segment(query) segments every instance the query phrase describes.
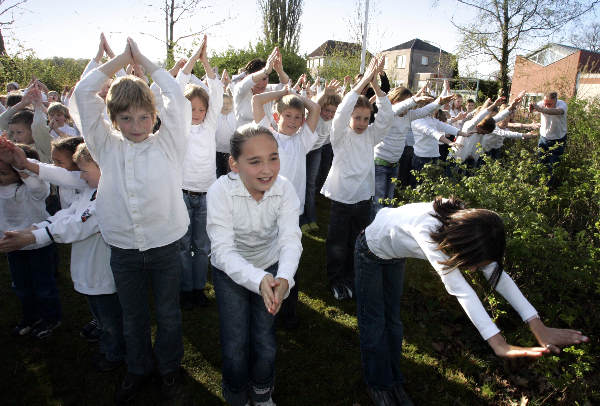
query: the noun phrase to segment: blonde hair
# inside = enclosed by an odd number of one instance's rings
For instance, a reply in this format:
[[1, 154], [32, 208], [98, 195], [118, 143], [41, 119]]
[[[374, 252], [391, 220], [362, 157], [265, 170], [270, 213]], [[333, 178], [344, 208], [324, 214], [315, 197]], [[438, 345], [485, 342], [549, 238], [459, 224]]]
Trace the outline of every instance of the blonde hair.
[[361, 108], [366, 108], [373, 112], [373, 107], [369, 100], [366, 96], [362, 95], [360, 95], [357, 100], [356, 105], [355, 103], [354, 109]]
[[58, 113], [62, 113], [68, 121], [69, 120], [71, 119], [70, 114], [68, 108], [59, 102], [51, 102], [47, 110], [48, 117], [49, 116]]
[[296, 95], [289, 94], [284, 96], [276, 102], [276, 112], [279, 114], [283, 113], [286, 110], [291, 108], [296, 109], [300, 111], [304, 114], [305, 107], [304, 103], [302, 99]]
[[185, 89], [184, 96], [190, 101], [194, 98], [199, 98], [205, 105], [207, 110], [209, 106], [209, 96], [206, 90], [200, 86], [192, 84], [188, 84]]
[[391, 90], [388, 94], [388, 98], [392, 104], [405, 100], [412, 96], [413, 94], [409, 89], [403, 86], [399, 86]]
[[155, 118], [157, 113], [154, 101], [154, 96], [147, 84], [141, 79], [132, 75], [128, 75], [120, 77], [113, 81], [108, 91], [106, 98], [106, 103], [109, 117], [114, 126], [117, 128], [116, 119], [117, 114], [124, 112], [132, 108], [136, 108], [148, 111]]
[[92, 157], [85, 143], [80, 143], [77, 147], [74, 154], [72, 158], [75, 163], [77, 164], [83, 161], [97, 165], [93, 158]]

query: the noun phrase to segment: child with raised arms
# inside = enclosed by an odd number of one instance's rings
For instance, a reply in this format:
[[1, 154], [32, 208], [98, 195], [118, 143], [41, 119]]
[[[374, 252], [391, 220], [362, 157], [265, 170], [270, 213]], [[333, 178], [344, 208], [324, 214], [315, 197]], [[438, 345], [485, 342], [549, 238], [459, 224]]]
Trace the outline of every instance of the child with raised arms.
[[[383, 68], [384, 58], [373, 58], [365, 74], [355, 86], [345, 95], [334, 116], [330, 138], [334, 156], [333, 163], [321, 192], [325, 196], [332, 200], [329, 227], [326, 244], [327, 260], [327, 274], [333, 297], [339, 300], [353, 297], [354, 278], [353, 247], [357, 235], [370, 221], [372, 200], [375, 190], [375, 181], [373, 155], [373, 147], [382, 140], [390, 126], [393, 116], [390, 102], [377, 83], [378, 74]], [[370, 82], [377, 97], [378, 111], [373, 124], [369, 124], [372, 110], [372, 105], [366, 97], [361, 95], [364, 89]]]
[[252, 404], [259, 406], [274, 406], [271, 396], [274, 386], [276, 347], [274, 325], [274, 317], [292, 287], [302, 250], [300, 229], [298, 224], [299, 202], [296, 191], [290, 182], [278, 175], [280, 166], [277, 141], [267, 128], [249, 124], [238, 129], [231, 139], [230, 173], [219, 178], [209, 189], [207, 196], [208, 215], [207, 220], [207, 231], [211, 241], [211, 263], [213, 267], [213, 279], [219, 312], [223, 367], [223, 394], [229, 405], [238, 406]]
[[[183, 354], [181, 315], [179, 304], [180, 272], [179, 241], [187, 231], [189, 219], [181, 191], [183, 163], [190, 131], [191, 108], [178, 83], [166, 70], [160, 69], [139, 51], [137, 44], [129, 38], [125, 50], [119, 55], [92, 71], [77, 84], [71, 100], [72, 113], [84, 136], [88, 149], [101, 170], [96, 206], [99, 227], [104, 238], [111, 248], [110, 262], [123, 312], [123, 329], [126, 345], [127, 374], [116, 394], [117, 403], [131, 400], [155, 369], [155, 363], [161, 378], [162, 397], [171, 398], [178, 394], [180, 365]], [[119, 69], [131, 63], [142, 65], [160, 87], [163, 101], [159, 112], [162, 122], [160, 131], [152, 133], [157, 113], [152, 93], [145, 81], [133, 76], [121, 77], [112, 82], [106, 97], [106, 105], [97, 93], [108, 79]], [[156, 341], [152, 350], [148, 285], [152, 287], [157, 325]], [[112, 123], [106, 122], [102, 116], [106, 106]]]
[[[413, 405], [403, 387], [404, 380], [400, 366], [402, 352], [403, 328], [400, 315], [405, 265], [405, 258], [427, 259], [440, 277], [448, 294], [455, 296], [482, 337], [499, 357], [537, 357], [550, 352], [559, 353], [559, 347], [589, 341], [580, 331], [549, 328], [544, 325], [535, 309], [527, 300], [502, 266], [506, 245], [503, 221], [497, 213], [483, 209], [467, 209], [463, 202], [454, 198], [444, 199], [437, 197], [434, 202], [414, 203], [395, 208], [385, 208], [379, 211], [374, 220], [357, 239], [355, 254], [356, 267], [357, 309], [362, 365], [369, 394], [376, 405]], [[476, 293], [464, 278], [460, 270], [476, 270], [480, 269], [493, 288], [505, 298], [529, 326], [541, 346], [537, 347], [521, 347], [508, 344], [485, 310]]]
[[[216, 134], [217, 120], [223, 104], [223, 86], [208, 62], [206, 34], [199, 48], [186, 63], [177, 76], [179, 83], [183, 85], [185, 97], [189, 100], [192, 108], [191, 131], [183, 164], [183, 173], [182, 192], [190, 220], [189, 228], [181, 241], [180, 254], [182, 262], [181, 293], [181, 301], [183, 309], [191, 309], [194, 305], [205, 306], [209, 303], [204, 291], [207, 279], [208, 267], [208, 255], [210, 251], [210, 241], [206, 232], [206, 193], [211, 184], [216, 180]], [[199, 59], [202, 63], [207, 75], [208, 91], [195, 84], [189, 84], [192, 69]]]

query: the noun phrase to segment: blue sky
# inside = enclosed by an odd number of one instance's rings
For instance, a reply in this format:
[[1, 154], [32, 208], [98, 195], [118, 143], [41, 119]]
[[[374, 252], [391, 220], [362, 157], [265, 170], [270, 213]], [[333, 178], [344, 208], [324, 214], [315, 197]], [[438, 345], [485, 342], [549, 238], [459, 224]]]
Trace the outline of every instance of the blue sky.
[[[156, 60], [164, 59], [165, 45], [147, 34], [164, 37], [164, 22], [158, 5], [162, 4], [163, 0], [109, 0], [95, 1], [67, 0], [30, 0], [24, 5], [25, 10], [15, 16], [16, 22], [10, 34], [26, 47], [33, 49], [39, 57], [59, 56], [81, 58], [90, 58], [95, 54], [99, 33], [103, 30], [116, 53], [123, 48], [126, 36], [132, 36], [147, 55]], [[415, 38], [427, 40], [450, 52], [455, 51], [459, 37], [450, 20], [467, 21], [473, 16], [471, 11], [456, 7], [456, 2], [451, 0], [426, 1], [390, 0], [370, 0], [372, 11], [372, 33], [369, 37], [368, 49], [373, 53]], [[208, 26], [222, 19], [228, 19], [224, 24], [207, 29], [210, 50], [223, 50], [230, 46], [237, 48], [244, 47], [250, 42], [254, 42], [260, 37], [262, 26], [256, 0], [203, 0], [200, 7], [208, 6], [179, 24], [175, 34], [185, 34]], [[356, 0], [305, 0], [300, 41], [300, 52], [309, 53], [327, 39], [352, 40], [348, 20], [352, 20], [356, 10]], [[480, 75], [488, 73], [495, 68], [486, 63], [471, 64]], [[15, 49], [15, 39], [8, 41], [9, 51]], [[184, 47], [191, 47], [191, 40], [181, 42]]]

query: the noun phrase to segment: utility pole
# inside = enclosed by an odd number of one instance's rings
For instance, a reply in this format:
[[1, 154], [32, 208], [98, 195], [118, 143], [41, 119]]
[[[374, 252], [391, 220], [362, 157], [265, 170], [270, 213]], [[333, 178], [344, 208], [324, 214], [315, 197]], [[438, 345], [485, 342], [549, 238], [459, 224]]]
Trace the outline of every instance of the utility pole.
[[365, 0], [365, 17], [363, 29], [362, 44], [361, 57], [360, 74], [364, 73], [365, 69], [366, 55], [366, 44], [367, 36], [368, 18], [369, 0]]

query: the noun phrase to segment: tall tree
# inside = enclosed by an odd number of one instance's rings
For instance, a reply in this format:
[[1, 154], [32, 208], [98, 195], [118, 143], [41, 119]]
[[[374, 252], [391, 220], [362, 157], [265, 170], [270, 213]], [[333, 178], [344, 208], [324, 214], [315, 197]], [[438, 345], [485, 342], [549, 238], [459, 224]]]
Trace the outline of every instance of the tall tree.
[[13, 24], [15, 20], [14, 15], [15, 11], [19, 10], [20, 6], [28, 0], [0, 0], [0, 56], [7, 56], [7, 52], [5, 46], [4, 38], [2, 32], [2, 28], [9, 27]]
[[600, 52], [600, 23], [593, 22], [589, 24], [579, 27], [572, 35], [570, 39], [571, 44], [576, 47], [596, 52]]
[[258, 0], [258, 4], [261, 10], [263, 18], [263, 31], [265, 43], [270, 46], [277, 46], [288, 51], [297, 53], [299, 45], [299, 36], [301, 28], [300, 20], [303, 9], [303, 0]]
[[524, 45], [529, 41], [543, 37], [547, 37], [594, 8], [600, 0], [457, 0], [458, 3], [476, 11], [476, 17], [470, 22], [465, 23], [452, 21], [454, 25], [460, 31], [462, 38], [458, 53], [465, 57], [484, 55], [499, 64], [499, 76], [503, 95], [508, 95], [509, 89], [509, 65], [513, 58], [514, 50], [522, 50]]

